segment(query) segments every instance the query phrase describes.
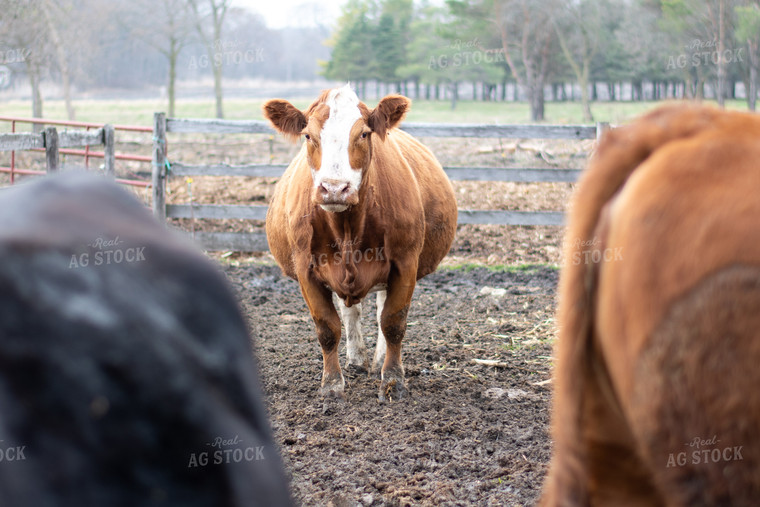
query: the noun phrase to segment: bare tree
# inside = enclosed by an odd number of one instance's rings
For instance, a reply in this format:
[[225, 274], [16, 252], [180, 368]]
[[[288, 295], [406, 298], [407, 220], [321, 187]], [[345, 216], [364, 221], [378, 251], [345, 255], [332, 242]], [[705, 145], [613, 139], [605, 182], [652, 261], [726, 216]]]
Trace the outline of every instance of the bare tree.
[[493, 0], [493, 20], [499, 32], [506, 61], [518, 84], [526, 91], [529, 100], [532, 121], [540, 121], [544, 119], [544, 88], [550, 68], [555, 32], [550, 29], [551, 20], [546, 7], [541, 0]]
[[136, 37], [166, 57], [168, 64], [167, 88], [168, 104], [168, 114], [171, 118], [175, 114], [177, 67], [180, 52], [192, 40], [195, 20], [192, 10], [186, 0], [140, 0], [133, 3], [133, 14], [139, 18], [130, 24]]
[[222, 76], [223, 66], [223, 59], [216, 57], [218, 49], [223, 43], [221, 35], [225, 16], [229, 8], [229, 0], [187, 0], [195, 15], [196, 30], [206, 48], [213, 72], [216, 107], [216, 118], [223, 118]]
[[746, 42], [748, 51], [749, 60], [748, 64], [749, 70], [748, 88], [747, 97], [748, 109], [752, 111], [756, 111], [756, 103], [758, 88], [758, 68], [760, 65], [760, 0], [748, 0], [745, 5], [735, 7], [737, 22], [736, 38], [739, 43]]
[[[45, 23], [56, 58], [61, 75], [61, 80], [68, 120], [75, 120], [75, 111], [72, 103], [71, 94], [71, 80], [67, 55], [66, 52], [66, 45], [59, 31], [56, 23], [67, 22], [66, 9], [63, 2], [53, 2], [50, 0], [42, 0], [42, 10], [45, 19]], [[68, 5], [70, 11], [70, 5]]]
[[[700, 88], [700, 83], [708, 77], [703, 74], [712, 74], [717, 77], [716, 96], [719, 105], [723, 107], [726, 95], [728, 78], [727, 67], [727, 44], [733, 38], [729, 36], [734, 32], [734, 5], [737, 0], [682, 0], [681, 2], [663, 3], [663, 25], [677, 41], [680, 37], [679, 47], [683, 47], [684, 40], [692, 40], [689, 49], [693, 51], [696, 47], [697, 52], [692, 55], [698, 63], [701, 58], [703, 65], [693, 65], [697, 75], [697, 88]], [[709, 70], [708, 62], [715, 64], [715, 71]], [[701, 91], [697, 90], [696, 96], [701, 97]]]
[[584, 121], [594, 121], [590, 106], [589, 93], [590, 70], [592, 62], [598, 51], [602, 29], [602, 0], [582, 0], [578, 2], [566, 2], [561, 8], [553, 9], [549, 12], [550, 18], [563, 54], [575, 75], [581, 90], [581, 99]]
[[41, 84], [43, 72], [48, 69], [51, 62], [51, 47], [48, 30], [41, 11], [42, 3], [31, 0], [0, 0], [0, 39], [9, 47], [21, 51], [24, 56], [24, 63], [32, 91], [32, 112], [34, 118], [41, 118], [43, 111], [43, 102], [41, 90]]
[[711, 0], [703, 1], [691, 0], [694, 11], [701, 18], [702, 24], [706, 25], [708, 31], [717, 45], [717, 89], [716, 93], [719, 106], [724, 108], [727, 89], [727, 61], [725, 57], [727, 40], [734, 29], [734, 22], [733, 17], [735, 0]]
[[718, 103], [721, 108], [725, 107], [726, 83], [726, 62], [723, 56], [726, 44], [726, 0], [717, 0], [717, 5], [713, 2], [707, 2], [710, 20], [712, 21], [713, 31], [717, 34], [718, 44], [718, 55], [719, 55], [717, 67], [718, 84], [717, 97]]

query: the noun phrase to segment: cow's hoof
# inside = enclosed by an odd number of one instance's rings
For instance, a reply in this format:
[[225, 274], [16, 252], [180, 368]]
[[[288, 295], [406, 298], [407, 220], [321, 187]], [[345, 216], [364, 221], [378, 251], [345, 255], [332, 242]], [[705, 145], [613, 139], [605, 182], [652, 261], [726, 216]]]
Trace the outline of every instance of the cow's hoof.
[[320, 390], [319, 390], [322, 397], [326, 399], [338, 399], [345, 400], [344, 389], [345, 383], [342, 373], [324, 376], [323, 377], [322, 384]]
[[323, 384], [320, 390], [323, 400], [323, 406], [322, 413], [325, 415], [329, 415], [338, 412], [341, 406], [345, 405], [346, 400], [344, 388], [345, 383], [342, 374], [340, 377], [336, 376], [323, 380]]
[[382, 380], [380, 386], [378, 394], [378, 402], [383, 403], [397, 401], [408, 396], [408, 391], [403, 380], [404, 379], [392, 378]]
[[343, 386], [322, 386], [319, 391], [321, 396], [326, 400], [340, 400], [345, 401], [346, 398]]

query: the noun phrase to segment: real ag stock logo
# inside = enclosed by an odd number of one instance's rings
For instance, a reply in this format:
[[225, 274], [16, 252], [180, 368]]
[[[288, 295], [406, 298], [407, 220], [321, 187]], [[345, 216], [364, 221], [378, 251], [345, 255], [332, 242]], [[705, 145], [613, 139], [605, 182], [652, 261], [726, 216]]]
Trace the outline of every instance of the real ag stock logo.
[[32, 50], [27, 48], [23, 48], [21, 49], [11, 49], [4, 51], [0, 51], [0, 64], [7, 65], [5, 64], [21, 63], [26, 62], [27, 58], [31, 55]]
[[238, 41], [219, 39], [213, 42], [212, 47], [213, 51], [211, 55], [205, 54], [198, 57], [191, 56], [188, 66], [189, 70], [201, 69], [205, 69], [210, 66], [217, 67], [258, 63], [265, 62], [264, 47], [250, 48], [245, 48], [243, 44]]
[[20, 446], [6, 445], [4, 440], [0, 440], [0, 462], [7, 462], [22, 461], [26, 460], [25, 454], [24, 454], [26, 446]]
[[363, 262], [382, 261], [386, 261], [384, 246], [366, 248], [362, 249], [356, 248], [360, 240], [359, 239], [348, 241], [337, 239], [330, 246], [334, 250], [332, 254], [322, 253], [312, 255], [311, 263], [311, 267], [323, 267], [332, 264], [336, 266], [343, 264], [347, 265], [351, 263], [357, 264]]
[[220, 465], [234, 463], [257, 461], [265, 459], [264, 450], [264, 446], [243, 446], [244, 443], [237, 434], [232, 438], [226, 439], [218, 437], [204, 445], [212, 448], [212, 450], [199, 452], [190, 454], [188, 468], [204, 467], [210, 465]]
[[573, 243], [575, 250], [572, 255], [572, 261], [573, 265], [596, 263], [600, 263], [601, 261], [608, 262], [623, 260], [622, 251], [622, 247], [606, 248], [600, 248], [602, 244], [601, 240], [597, 237], [587, 240], [576, 239]]
[[675, 453], [670, 453], [667, 461], [666, 468], [687, 466], [687, 464], [692, 466], [705, 465], [715, 463], [737, 461], [743, 460], [742, 451], [743, 446], [718, 446], [720, 442], [715, 434], [711, 439], [704, 439], [696, 437], [683, 445], [692, 450]]
[[432, 70], [435, 69], [444, 69], [448, 67], [456, 68], [465, 66], [498, 63], [502, 63], [506, 62], [505, 55], [503, 48], [485, 49], [480, 46], [482, 46], [477, 37], [469, 41], [462, 41], [458, 39], [446, 48], [446, 51], [438, 55], [432, 55], [430, 58], [428, 68]]
[[88, 244], [90, 251], [77, 254], [72, 254], [69, 266], [70, 269], [92, 266], [97, 266], [126, 263], [131, 263], [145, 261], [145, 247], [132, 247], [124, 248], [118, 246], [125, 242], [117, 236], [111, 239], [101, 237]]
[[667, 70], [680, 69], [684, 69], [688, 67], [695, 67], [706, 66], [711, 64], [717, 66], [721, 61], [725, 63], [744, 62], [743, 55], [744, 48], [718, 50], [718, 46], [717, 41], [703, 41], [696, 39], [683, 47], [688, 52], [677, 55], [672, 55], [668, 57]]

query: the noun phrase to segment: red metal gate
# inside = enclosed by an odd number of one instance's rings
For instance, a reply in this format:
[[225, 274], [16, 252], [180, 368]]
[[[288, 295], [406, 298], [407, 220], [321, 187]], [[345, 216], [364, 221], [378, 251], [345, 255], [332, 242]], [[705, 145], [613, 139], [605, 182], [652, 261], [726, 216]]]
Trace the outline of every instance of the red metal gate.
[[[105, 124], [83, 122], [54, 120], [0, 116], [0, 121], [11, 122], [11, 132], [15, 133], [17, 123], [78, 127], [88, 130], [92, 128], [102, 128]], [[0, 172], [10, 173], [10, 183], [14, 183], [16, 174], [43, 175], [47, 172], [24, 169], [15, 168], [15, 151], [11, 151], [10, 167], [0, 167]], [[87, 145], [84, 150], [74, 149], [61, 149], [60, 153], [77, 156], [83, 156], [85, 160], [85, 167], [89, 169], [89, 158], [104, 158], [104, 151], [91, 151]], [[117, 153], [113, 156], [117, 160], [125, 160], [151, 163], [151, 156], [145, 156]], [[113, 125], [114, 131], [126, 131], [152, 133], [152, 127], [121, 125]], [[116, 182], [127, 185], [146, 187], [151, 185], [150, 181], [123, 179], [116, 178]], [[44, 151], [44, 149], [35, 149], [31, 151]]]

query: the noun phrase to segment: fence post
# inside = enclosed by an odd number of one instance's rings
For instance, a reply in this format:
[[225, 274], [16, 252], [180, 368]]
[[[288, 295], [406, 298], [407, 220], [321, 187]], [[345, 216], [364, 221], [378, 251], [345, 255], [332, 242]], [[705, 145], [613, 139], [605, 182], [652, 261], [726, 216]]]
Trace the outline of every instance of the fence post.
[[152, 171], [153, 203], [153, 211], [154, 215], [161, 223], [165, 223], [166, 216], [165, 193], [166, 167], [166, 122], [165, 113], [154, 113], [153, 138]]
[[607, 122], [597, 122], [596, 125], [596, 138], [597, 144], [601, 139], [602, 135], [608, 130], [610, 129], [609, 123]]
[[104, 160], [104, 171], [107, 176], [114, 177], [115, 173], [115, 153], [114, 126], [107, 124], [103, 126]]
[[55, 172], [60, 169], [59, 156], [59, 143], [58, 134], [55, 127], [48, 127], [43, 132], [45, 149], [46, 151], [46, 164], [47, 172]]

